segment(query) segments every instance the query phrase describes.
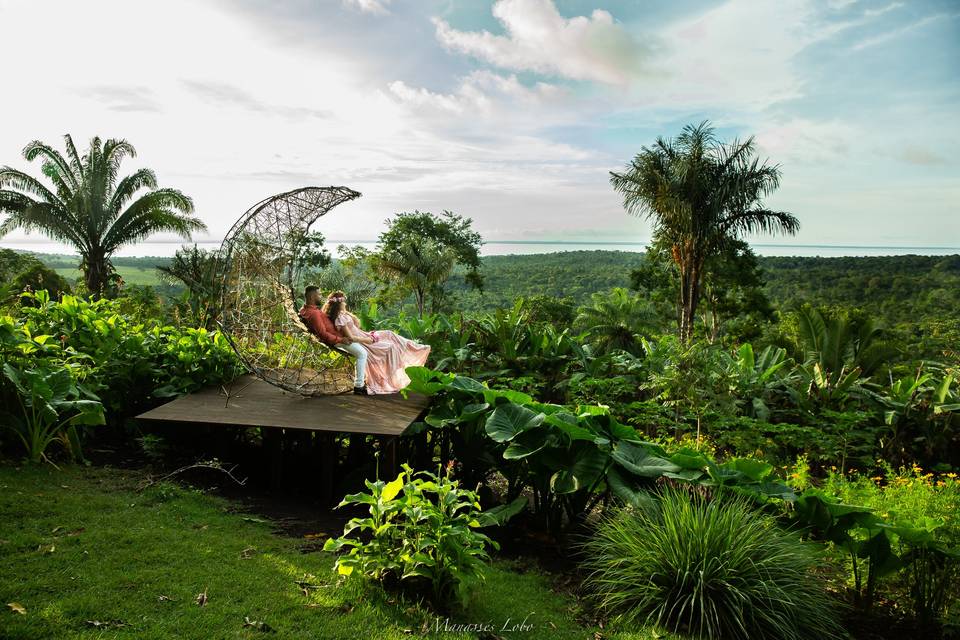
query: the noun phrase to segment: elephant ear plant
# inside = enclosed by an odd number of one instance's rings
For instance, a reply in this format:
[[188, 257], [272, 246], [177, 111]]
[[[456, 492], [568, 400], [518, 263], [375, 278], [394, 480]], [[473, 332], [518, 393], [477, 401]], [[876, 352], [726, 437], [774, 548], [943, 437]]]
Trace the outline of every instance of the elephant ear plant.
[[415, 472], [405, 464], [403, 470], [392, 482], [365, 481], [369, 492], [347, 495], [338, 506], [363, 505], [368, 506], [368, 516], [352, 518], [345, 527], [343, 537], [326, 541], [324, 550], [338, 552], [335, 570], [343, 576], [359, 574], [388, 588], [398, 588], [410, 594], [427, 594], [435, 608], [442, 609], [467, 605], [474, 589], [482, 582], [485, 563], [489, 558], [486, 547], [500, 548], [477, 528], [498, 523], [497, 515], [481, 513], [477, 493], [461, 488], [456, 480], [426, 472]]

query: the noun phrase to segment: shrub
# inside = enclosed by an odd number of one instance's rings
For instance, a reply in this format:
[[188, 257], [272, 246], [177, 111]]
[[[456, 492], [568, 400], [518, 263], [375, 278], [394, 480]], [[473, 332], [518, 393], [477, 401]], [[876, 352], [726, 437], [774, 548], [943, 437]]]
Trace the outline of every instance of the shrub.
[[29, 335], [49, 335], [64, 347], [55, 359], [62, 362], [63, 354], [68, 352], [92, 364], [84, 379], [86, 387], [99, 396], [113, 419], [135, 413], [154, 400], [178, 395], [232, 379], [243, 370], [226, 338], [221, 333], [198, 329], [161, 326], [151, 322], [147, 325], [122, 312], [120, 301], [103, 299], [91, 302], [74, 296], [64, 296], [60, 302], [51, 301], [47, 293], [42, 291], [27, 297], [35, 306], [21, 308], [21, 317], [10, 321]]
[[85, 397], [84, 389], [77, 384], [69, 368], [52, 368], [44, 364], [34, 368], [20, 371], [9, 363], [3, 363], [2, 376], [12, 387], [20, 409], [13, 414], [0, 410], [0, 424], [6, 424], [16, 433], [23, 445], [28, 458], [32, 463], [46, 459], [46, 450], [53, 441], [60, 441], [68, 452], [75, 458], [81, 458], [79, 438], [75, 429], [77, 425], [104, 425], [103, 407], [99, 401]]
[[[351, 519], [345, 527], [343, 537], [327, 540], [323, 550], [341, 552], [334, 569], [346, 577], [356, 572], [386, 586], [401, 586], [411, 593], [428, 593], [434, 605], [440, 608], [467, 604], [472, 591], [483, 578], [484, 562], [489, 559], [486, 550], [488, 544], [498, 549], [497, 544], [475, 529], [480, 526], [482, 517], [477, 494], [459, 487], [458, 481], [424, 472], [415, 473], [406, 464], [396, 479], [388, 483], [365, 481], [370, 492], [347, 495], [339, 505], [368, 505], [369, 517]], [[352, 534], [365, 536], [360, 539]]]
[[[960, 593], [956, 578], [960, 575], [960, 521], [956, 518], [960, 510], [960, 481], [953, 472], [936, 475], [922, 470], [919, 466], [895, 470], [884, 463], [884, 473], [873, 477], [853, 474], [846, 476], [830, 471], [824, 484], [823, 492], [848, 504], [861, 504], [873, 510], [877, 515], [895, 524], [879, 530], [891, 540], [885, 545], [892, 560], [883, 563], [889, 567], [890, 577], [882, 586], [888, 599], [908, 605], [920, 624], [926, 628], [943, 620]], [[852, 564], [858, 559], [850, 557], [845, 564]]]
[[589, 572], [586, 582], [601, 610], [631, 625], [655, 624], [669, 630], [701, 638], [778, 638], [839, 637], [840, 628], [828, 594], [813, 572], [819, 562], [813, 547], [778, 526], [773, 518], [752, 509], [745, 501], [726, 501], [668, 489], [659, 495], [604, 519], [593, 537], [584, 543], [585, 564]]

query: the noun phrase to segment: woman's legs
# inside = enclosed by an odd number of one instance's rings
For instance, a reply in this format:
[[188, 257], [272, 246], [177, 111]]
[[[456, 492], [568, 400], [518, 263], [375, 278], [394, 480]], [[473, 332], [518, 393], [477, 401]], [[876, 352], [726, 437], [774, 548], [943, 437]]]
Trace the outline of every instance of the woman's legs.
[[365, 386], [366, 364], [368, 352], [360, 343], [352, 342], [343, 346], [343, 348], [355, 357], [355, 372], [354, 387], [360, 388]]

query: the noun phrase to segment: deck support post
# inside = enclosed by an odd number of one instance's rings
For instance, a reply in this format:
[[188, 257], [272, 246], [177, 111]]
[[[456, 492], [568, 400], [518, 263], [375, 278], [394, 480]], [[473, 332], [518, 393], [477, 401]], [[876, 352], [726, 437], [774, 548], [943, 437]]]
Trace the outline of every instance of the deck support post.
[[380, 439], [381, 445], [380, 478], [389, 481], [393, 480], [399, 473], [399, 466], [397, 460], [397, 446], [399, 438], [396, 436], [388, 436]]
[[282, 482], [282, 429], [268, 428], [261, 427], [262, 440], [269, 467], [269, 486], [273, 489], [280, 489]]
[[318, 446], [319, 498], [322, 504], [329, 505], [333, 500], [333, 485], [338, 459], [338, 449], [335, 434], [331, 432], [317, 432]]

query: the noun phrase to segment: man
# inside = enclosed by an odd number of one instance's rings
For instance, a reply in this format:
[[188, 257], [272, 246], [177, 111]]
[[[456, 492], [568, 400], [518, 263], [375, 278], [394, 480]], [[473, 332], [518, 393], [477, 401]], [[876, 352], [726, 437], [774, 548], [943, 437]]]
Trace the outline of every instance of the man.
[[360, 395], [369, 395], [365, 382], [367, 351], [358, 343], [353, 342], [341, 335], [336, 329], [326, 314], [321, 311], [319, 303], [321, 299], [318, 287], [308, 285], [305, 289], [305, 303], [299, 312], [300, 318], [313, 334], [329, 346], [336, 346], [348, 352], [355, 357], [355, 376], [354, 393]]

